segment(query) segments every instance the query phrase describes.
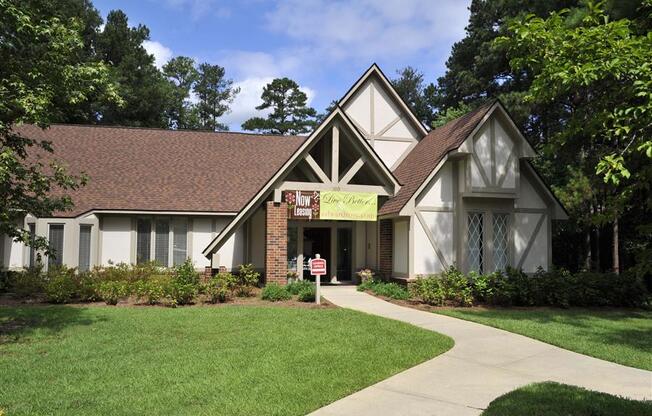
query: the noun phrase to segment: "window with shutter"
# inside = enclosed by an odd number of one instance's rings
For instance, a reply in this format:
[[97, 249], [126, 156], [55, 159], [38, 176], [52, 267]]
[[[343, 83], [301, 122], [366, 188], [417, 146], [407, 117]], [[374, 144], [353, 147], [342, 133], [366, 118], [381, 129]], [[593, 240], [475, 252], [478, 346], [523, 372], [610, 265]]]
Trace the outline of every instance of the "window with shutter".
[[50, 253], [48, 257], [48, 266], [57, 266], [63, 264], [64, 234], [64, 224], [50, 224], [48, 237]]
[[169, 256], [169, 233], [170, 229], [168, 220], [157, 220], [156, 223], [155, 248], [155, 261], [162, 266], [167, 267], [169, 266], [168, 262]]
[[139, 264], [150, 260], [151, 236], [151, 221], [148, 219], [138, 219], [137, 224], [137, 236], [136, 259]]
[[187, 239], [188, 223], [186, 218], [175, 220], [174, 224], [173, 235], [173, 264], [176, 265], [183, 263], [187, 257]]
[[92, 225], [80, 225], [79, 244], [79, 261], [78, 270], [83, 271], [87, 271], [90, 269], [91, 247], [91, 235]]

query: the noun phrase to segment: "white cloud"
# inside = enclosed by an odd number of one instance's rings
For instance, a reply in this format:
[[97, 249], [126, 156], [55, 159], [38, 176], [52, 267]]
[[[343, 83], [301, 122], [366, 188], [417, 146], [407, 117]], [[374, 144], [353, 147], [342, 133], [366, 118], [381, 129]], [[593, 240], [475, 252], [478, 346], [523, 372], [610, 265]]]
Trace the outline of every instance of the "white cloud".
[[143, 42], [143, 46], [148, 53], [154, 56], [155, 60], [155, 64], [157, 68], [160, 68], [172, 58], [173, 54], [172, 50], [163, 45], [159, 42], [147, 40]]
[[384, 58], [399, 57], [436, 49], [443, 43], [447, 44], [462, 37], [468, 17], [467, 3], [459, 0], [446, 0], [435, 2], [428, 0], [360, 0], [352, 1], [340, 0], [336, 1], [324, 0], [290, 0], [279, 3], [266, 17], [269, 28], [294, 40], [313, 55], [331, 62], [352, 59], [368, 61]]

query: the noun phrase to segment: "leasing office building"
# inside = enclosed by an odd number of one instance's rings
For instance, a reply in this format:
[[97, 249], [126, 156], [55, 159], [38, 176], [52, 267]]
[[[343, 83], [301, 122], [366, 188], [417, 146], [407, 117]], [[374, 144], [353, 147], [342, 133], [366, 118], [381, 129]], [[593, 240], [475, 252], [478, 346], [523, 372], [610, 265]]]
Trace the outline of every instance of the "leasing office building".
[[[566, 218], [566, 213], [528, 161], [535, 153], [499, 102], [492, 102], [429, 132], [402, 101], [377, 65], [371, 66], [340, 101], [338, 106], [308, 137], [283, 137], [263, 135], [68, 125], [55, 125], [44, 131], [33, 126], [22, 126], [17, 130], [26, 136], [52, 141], [57, 159], [66, 161], [73, 173], [84, 172], [91, 177], [88, 185], [73, 193], [74, 209], [51, 218], [36, 218], [27, 214], [22, 225], [36, 235], [46, 236], [58, 255], [44, 263], [62, 263], [82, 269], [112, 263], [131, 263], [154, 260], [170, 267], [190, 257], [197, 268], [232, 269], [243, 263], [253, 263], [271, 281], [284, 282], [289, 269], [302, 273], [308, 259], [318, 253], [328, 260], [328, 274], [346, 282], [358, 268], [370, 267], [389, 277], [403, 278], [438, 272], [454, 264], [463, 270], [491, 271], [511, 266], [531, 272], [551, 265], [551, 221]], [[1, 263], [13, 270], [34, 264], [38, 253], [4, 236], [0, 246]]]

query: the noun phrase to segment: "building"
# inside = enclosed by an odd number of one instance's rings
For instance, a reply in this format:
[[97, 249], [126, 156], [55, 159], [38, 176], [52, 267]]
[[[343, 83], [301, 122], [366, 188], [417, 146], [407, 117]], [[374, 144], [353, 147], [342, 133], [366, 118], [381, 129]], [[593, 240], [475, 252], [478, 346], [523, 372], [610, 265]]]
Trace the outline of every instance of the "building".
[[[329, 276], [350, 281], [355, 270], [368, 266], [387, 276], [402, 278], [439, 272], [453, 265], [461, 269], [487, 272], [511, 266], [530, 272], [551, 266], [551, 221], [567, 218], [565, 211], [527, 159], [536, 155], [499, 101], [494, 101], [429, 132], [399, 97], [381, 70], [373, 64], [308, 137], [286, 137], [246, 134], [69, 125], [54, 125], [45, 131], [31, 125], [17, 128], [23, 135], [52, 141], [57, 159], [66, 161], [73, 173], [85, 172], [91, 177], [88, 185], [72, 193], [75, 209], [49, 218], [24, 217], [24, 228], [48, 238], [57, 255], [45, 263], [62, 263], [82, 269], [112, 263], [156, 260], [169, 267], [190, 257], [197, 268], [232, 269], [243, 263], [251, 263], [264, 272], [267, 281], [284, 282], [289, 268], [302, 273], [308, 259], [318, 253], [328, 261]], [[33, 264], [37, 253], [5, 237], [0, 247], [3, 265], [16, 270]]]

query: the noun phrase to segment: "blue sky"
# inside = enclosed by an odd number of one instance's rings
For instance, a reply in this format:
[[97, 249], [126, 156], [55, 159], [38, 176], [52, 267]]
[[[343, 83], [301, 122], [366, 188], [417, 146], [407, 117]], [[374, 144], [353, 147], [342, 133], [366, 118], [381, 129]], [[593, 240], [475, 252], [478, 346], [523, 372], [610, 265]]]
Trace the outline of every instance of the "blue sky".
[[463, 37], [468, 18], [468, 0], [353, 0], [349, 1], [309, 0], [291, 0], [283, 1], [259, 0], [225, 1], [217, 0], [93, 0], [104, 18], [111, 9], [121, 9], [127, 13], [131, 26], [141, 23], [150, 28], [151, 40], [146, 46], [160, 65], [172, 56], [183, 55], [193, 57], [199, 62], [215, 63], [225, 67], [228, 75], [242, 90], [232, 105], [232, 112], [222, 120], [234, 130], [240, 130], [240, 123], [256, 113], [255, 106], [259, 104], [262, 87], [276, 77], [288, 76], [298, 82], [310, 98], [312, 106], [321, 111], [334, 99], [340, 98], [365, 70], [375, 61], [389, 77], [394, 77], [398, 69], [410, 65], [423, 71], [429, 83], [443, 74], [452, 44]]

